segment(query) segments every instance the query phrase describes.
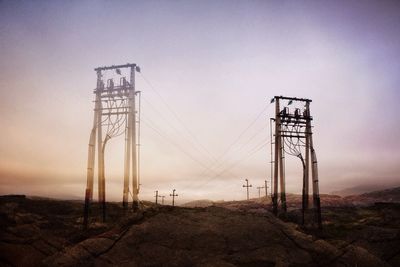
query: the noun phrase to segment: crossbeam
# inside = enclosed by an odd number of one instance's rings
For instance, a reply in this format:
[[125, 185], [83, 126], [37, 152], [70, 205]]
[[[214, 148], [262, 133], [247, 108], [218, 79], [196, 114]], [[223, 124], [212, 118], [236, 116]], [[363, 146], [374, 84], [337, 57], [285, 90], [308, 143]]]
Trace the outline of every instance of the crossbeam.
[[135, 67], [138, 65], [134, 64], [129, 63], [122, 65], [115, 65], [99, 67], [94, 69], [96, 71], [111, 70], [111, 69], [124, 68]]
[[296, 101], [311, 102], [313, 101], [310, 99], [301, 98], [293, 97], [277, 96], [273, 97], [276, 99], [291, 100]]
[[295, 138], [299, 138], [303, 139], [308, 138], [304, 135], [292, 135], [283, 134], [279, 135], [282, 137]]

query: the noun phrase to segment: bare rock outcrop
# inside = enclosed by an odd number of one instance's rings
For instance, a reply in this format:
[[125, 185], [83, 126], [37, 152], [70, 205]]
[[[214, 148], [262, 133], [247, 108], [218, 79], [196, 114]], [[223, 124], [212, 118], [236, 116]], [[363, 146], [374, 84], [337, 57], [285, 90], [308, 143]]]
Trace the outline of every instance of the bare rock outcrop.
[[381, 260], [364, 249], [352, 245], [339, 249], [322, 240], [316, 240], [312, 237], [300, 232], [269, 214], [260, 214], [231, 211], [223, 208], [213, 207], [195, 209], [177, 208], [161, 208], [148, 217], [138, 223], [126, 225], [110, 236], [104, 235], [87, 239], [49, 258], [44, 262], [49, 266], [159, 266], [350, 266], [387, 266]]

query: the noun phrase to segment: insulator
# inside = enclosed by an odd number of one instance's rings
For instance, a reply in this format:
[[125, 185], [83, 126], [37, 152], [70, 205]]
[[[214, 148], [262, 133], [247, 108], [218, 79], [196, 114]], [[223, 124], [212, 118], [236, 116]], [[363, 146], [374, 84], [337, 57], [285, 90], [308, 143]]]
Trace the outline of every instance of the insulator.
[[282, 115], [285, 116], [289, 113], [289, 110], [286, 106], [281, 112]]
[[114, 88], [114, 83], [113, 79], [108, 79], [107, 83], [107, 87], [110, 91], [111, 90]]
[[295, 112], [294, 116], [295, 115], [296, 120], [299, 120], [300, 118], [300, 109], [296, 108]]
[[307, 110], [303, 110], [303, 116], [306, 117], [307, 117]]
[[120, 86], [122, 87], [126, 87], [127, 83], [126, 81], [126, 77], [121, 77], [120, 80]]

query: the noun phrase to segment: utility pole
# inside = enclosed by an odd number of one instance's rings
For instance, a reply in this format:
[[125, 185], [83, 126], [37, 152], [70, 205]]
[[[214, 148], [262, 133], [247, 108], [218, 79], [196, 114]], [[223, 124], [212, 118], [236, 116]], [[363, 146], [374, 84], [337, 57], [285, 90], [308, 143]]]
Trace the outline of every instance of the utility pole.
[[175, 196], [178, 196], [178, 194], [175, 194], [175, 191], [177, 190], [173, 189], [173, 193], [169, 195], [172, 196], [172, 206], [175, 206], [175, 200], [174, 202]]
[[265, 181], [265, 187], [264, 185], [265, 190], [266, 200], [268, 197], [268, 184], [266, 179]]
[[257, 187], [258, 191], [259, 199], [261, 199], [261, 189], [264, 189], [266, 187], [264, 186], [260, 187]]
[[154, 196], [156, 201], [155, 202], [156, 205], [158, 205], [158, 201], [159, 195], [158, 194], [158, 190], [155, 191], [155, 196]]
[[246, 187], [247, 193], [247, 200], [249, 200], [249, 187], [252, 187], [251, 183], [249, 186], [249, 182], [248, 179], [245, 179], [246, 183], [247, 184], [242, 186], [245, 187]]
[[164, 200], [165, 196], [159, 195], [159, 197], [160, 197], [162, 201], [162, 205], [164, 205]]

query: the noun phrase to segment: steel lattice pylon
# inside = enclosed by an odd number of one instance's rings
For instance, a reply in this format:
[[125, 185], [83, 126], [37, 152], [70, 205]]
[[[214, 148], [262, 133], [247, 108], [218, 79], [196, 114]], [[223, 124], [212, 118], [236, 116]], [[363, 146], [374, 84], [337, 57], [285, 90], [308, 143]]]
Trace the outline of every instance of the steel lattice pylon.
[[[286, 212], [287, 208], [286, 203], [285, 180], [285, 153], [297, 157], [301, 160], [303, 168], [302, 208], [302, 221], [304, 225], [305, 214], [309, 206], [309, 185], [310, 166], [311, 164], [313, 199], [313, 209], [315, 216], [315, 220], [320, 228], [322, 227], [321, 212], [318, 178], [318, 168], [317, 159], [313, 143], [313, 136], [311, 122], [313, 119], [310, 114], [310, 99], [297, 98], [291, 97], [275, 96], [271, 102], [275, 102], [275, 118], [270, 118], [275, 127], [274, 140], [274, 160], [270, 159], [273, 164], [273, 170], [272, 174], [273, 178], [272, 194], [273, 210], [274, 214], [278, 215], [278, 174], [279, 176], [280, 198], [282, 211]], [[282, 100], [288, 100], [288, 104], [282, 108], [280, 105]], [[290, 110], [289, 106], [293, 104], [298, 106]], [[303, 152], [305, 155], [303, 158]]]
[[[129, 185], [130, 178], [132, 182], [132, 188], [131, 192], [133, 201], [133, 209], [136, 210], [139, 205], [138, 195], [139, 191], [139, 165], [138, 163], [139, 151], [137, 147], [139, 143], [140, 120], [136, 119], [140, 117], [140, 91], [136, 91], [135, 86], [135, 71], [140, 72], [140, 68], [135, 64], [127, 64], [114, 66], [96, 68], [97, 78], [97, 85], [94, 91], [95, 97], [95, 104], [93, 125], [90, 136], [88, 152], [87, 183], [85, 197], [84, 226], [87, 228], [90, 208], [90, 205], [93, 199], [93, 193], [96, 147], [97, 140], [98, 184], [98, 201], [102, 210], [103, 221], [106, 219], [105, 175], [104, 158], [105, 148], [107, 143], [110, 139], [121, 135], [125, 135], [123, 206], [128, 207]], [[115, 85], [114, 79], [108, 79], [105, 84], [103, 77], [103, 72], [111, 70], [121, 76], [121, 69], [128, 68], [130, 75], [129, 81], [124, 77], [120, 77], [119, 85]]]

